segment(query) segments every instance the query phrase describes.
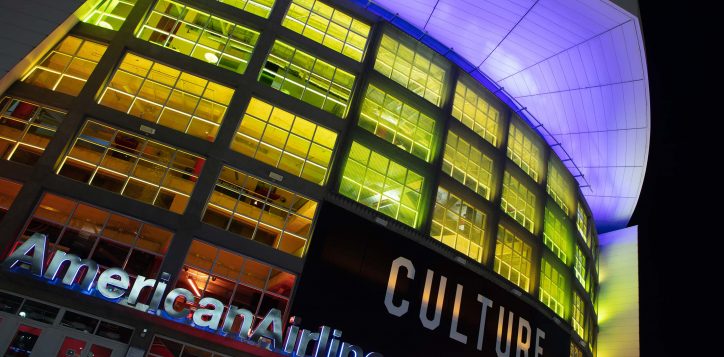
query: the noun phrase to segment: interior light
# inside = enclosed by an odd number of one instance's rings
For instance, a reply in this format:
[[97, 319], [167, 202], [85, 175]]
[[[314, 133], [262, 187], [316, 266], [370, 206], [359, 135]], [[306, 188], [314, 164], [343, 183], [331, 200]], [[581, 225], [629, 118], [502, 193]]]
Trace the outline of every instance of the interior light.
[[108, 29], [113, 30], [113, 28], [111, 24], [105, 21], [100, 21], [98, 24], [98, 26]]
[[198, 288], [195, 283], [191, 278], [187, 278], [187, 280], [191, 287], [197, 297], [200, 297], [201, 295], [201, 294]]
[[22, 311], [20, 313], [19, 311], [19, 316], [25, 318], [26, 316], [26, 312]]
[[209, 52], [207, 52], [204, 56], [205, 59], [210, 63], [217, 63], [219, 59], [217, 55], [213, 53]]

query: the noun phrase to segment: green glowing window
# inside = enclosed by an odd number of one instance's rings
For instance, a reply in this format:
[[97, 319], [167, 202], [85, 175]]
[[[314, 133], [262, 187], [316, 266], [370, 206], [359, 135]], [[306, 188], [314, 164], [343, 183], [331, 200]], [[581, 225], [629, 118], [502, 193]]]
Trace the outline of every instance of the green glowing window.
[[181, 53], [211, 64], [239, 73], [244, 73], [259, 36], [259, 32], [209, 14], [184, 4], [166, 0], [160, 0], [149, 13], [139, 30], [137, 36], [142, 39], [174, 50]]
[[441, 105], [444, 86], [444, 79], [450, 65], [444, 58], [420, 42], [406, 35], [399, 34], [394, 37], [384, 33], [382, 38], [374, 66], [375, 70], [397, 82], [437, 106]]
[[543, 168], [543, 144], [530, 129], [524, 128], [524, 124], [513, 121], [510, 125], [507, 147], [507, 156], [520, 167], [530, 176], [536, 181], [540, 183], [542, 179], [541, 175]]
[[343, 170], [339, 193], [410, 226], [417, 227], [421, 204], [421, 192], [424, 181], [424, 177], [396, 162], [353, 141], [351, 149]]
[[276, 40], [273, 46], [259, 78], [260, 82], [307, 103], [343, 118], [346, 116], [351, 96], [351, 92], [355, 79], [354, 75], [295, 48], [283, 42]]
[[33, 85], [71, 95], [78, 95], [107, 48], [107, 45], [86, 40], [73, 36], [67, 36], [23, 77], [22, 81]]
[[529, 231], [534, 232], [536, 224], [535, 220], [536, 216], [536, 195], [531, 191], [521, 182], [507, 171], [504, 174], [503, 190], [501, 206], [505, 212], [517, 221]]
[[142, 136], [120, 130], [92, 121], [87, 121], [67, 152], [57, 171], [61, 175], [181, 214], [185, 209], [205, 162], [204, 158], [180, 150]]
[[585, 308], [584, 300], [582, 298], [578, 293], [574, 291], [573, 294], [573, 305], [572, 322], [572, 326], [574, 330], [578, 335], [582, 337], [584, 336]]
[[327, 4], [314, 0], [293, 0], [283, 21], [282, 25], [335, 51], [343, 54], [357, 61], [361, 61], [370, 30], [370, 26]]
[[565, 318], [568, 301], [567, 302], [568, 284], [564, 273], [549, 262], [547, 257], [543, 257], [541, 265], [540, 283], [539, 298], [543, 303], [554, 311], [558, 315], [563, 318]]
[[65, 117], [65, 113], [45, 106], [32, 103], [14, 97], [4, 97], [0, 103], [0, 159], [34, 165], [40, 157]]
[[584, 357], [583, 351], [577, 346], [573, 343], [575, 342], [571, 342], [570, 349], [570, 357]]
[[136, 3], [136, 0], [101, 0], [81, 21], [112, 30], [118, 31]]
[[274, 0], [216, 0], [219, 2], [224, 3], [256, 15], [264, 18], [268, 18], [270, 14], [272, 8], [275, 2]]
[[484, 244], [484, 237], [486, 225], [486, 217], [485, 213], [439, 186], [437, 193], [430, 235], [434, 238], [477, 261], [482, 263]]
[[338, 134], [310, 121], [262, 101], [256, 98], [252, 98], [231, 145], [232, 150], [236, 151], [320, 185], [325, 183], [334, 147]]
[[224, 166], [208, 202], [202, 218], [203, 222], [213, 225], [241, 236], [272, 247], [279, 250], [299, 257], [303, 256], [309, 239], [318, 206], [317, 202], [263, 180], [258, 179], [238, 170]]
[[127, 53], [102, 91], [98, 103], [116, 109], [145, 120], [210, 141], [214, 140], [234, 91], [233, 89], [188, 73], [139, 56], [132, 53]]
[[528, 244], [501, 225], [499, 224], [495, 252], [494, 271], [515, 284], [525, 291], [530, 293], [530, 280], [532, 265], [532, 247]]
[[564, 211], [567, 216], [571, 215], [571, 211], [575, 205], [575, 201], [576, 183], [565, 167], [555, 155], [551, 155], [548, 165], [548, 171], [546, 191], [553, 199], [558, 206]]
[[544, 227], [544, 231], [543, 235], [544, 239], [544, 243], [564, 264], [569, 265], [572, 252], [572, 248], [573, 236], [568, 224], [565, 216], [559, 213], [550, 202], [545, 208]]
[[490, 199], [493, 178], [492, 174], [493, 170], [493, 163], [492, 159], [451, 131], [448, 134], [444, 153], [442, 171], [449, 175], [474, 191], [486, 199]]
[[580, 247], [576, 246], [576, 251], [574, 269], [575, 275], [577, 279], [583, 287], [587, 287], [586, 281], [587, 279], [586, 262], [586, 258], [583, 252]]
[[588, 216], [586, 213], [582, 203], [579, 201], [577, 208], [576, 226], [578, 231], [585, 240], [587, 244], [589, 244], [588, 229]]
[[498, 138], [500, 125], [500, 112], [493, 106], [489, 102], [480, 92], [479, 85], [475, 83], [473, 79], [465, 74], [457, 83], [454, 97], [452, 115], [483, 138], [492, 144], [497, 147], [500, 143]]
[[369, 85], [362, 104], [359, 126], [373, 133], [379, 137], [428, 162], [431, 160], [431, 153], [435, 124], [434, 120], [411, 106], [373, 86]]

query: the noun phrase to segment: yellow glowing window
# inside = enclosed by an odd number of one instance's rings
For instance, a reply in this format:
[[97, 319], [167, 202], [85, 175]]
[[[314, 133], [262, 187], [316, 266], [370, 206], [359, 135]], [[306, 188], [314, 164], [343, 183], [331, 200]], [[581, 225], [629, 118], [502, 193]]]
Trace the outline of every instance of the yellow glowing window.
[[63, 120], [65, 113], [60, 111], [12, 97], [5, 97], [0, 103], [0, 159], [13, 161], [31, 165], [35, 164], [54, 135], [58, 127]]
[[501, 206], [506, 213], [512, 217], [528, 230], [534, 232], [536, 224], [535, 220], [536, 216], [536, 195], [515, 177], [506, 171], [504, 175], [503, 190]]
[[276, 40], [260, 75], [259, 81], [295, 98], [299, 99], [309, 104], [343, 118], [346, 116], [351, 96], [351, 92], [355, 79], [354, 75], [295, 48], [283, 42]]
[[343, 54], [357, 61], [361, 61], [370, 30], [370, 26], [363, 22], [337, 9], [322, 2], [314, 0], [293, 0], [283, 21], [282, 25], [335, 51]]
[[433, 142], [435, 123], [433, 119], [411, 106], [375, 87], [369, 85], [363, 101], [359, 122], [359, 126], [373, 133], [379, 137], [428, 162], [431, 160], [431, 150]]
[[136, 3], [136, 0], [101, 0], [81, 21], [112, 30], [118, 31]]
[[316, 202], [275, 185], [248, 175], [241, 171], [225, 166], [222, 170], [213, 192], [208, 202], [202, 220], [207, 223], [290, 254], [300, 257], [304, 255], [312, 229], [313, 223], [318, 206]]
[[34, 85], [74, 96], [79, 93], [95, 68], [106, 49], [107, 45], [86, 40], [73, 36], [67, 36], [35, 66], [25, 76], [21, 81]]
[[499, 225], [498, 229], [495, 252], [494, 271], [518, 286], [526, 292], [530, 292], [530, 280], [532, 265], [532, 247], [528, 244], [501, 225]]
[[251, 13], [264, 18], [268, 18], [270, 14], [272, 8], [275, 2], [274, 0], [216, 0], [219, 2], [224, 3]]
[[589, 244], [588, 229], [588, 216], [586, 213], [582, 203], [580, 201], [577, 206], [576, 226], [578, 231], [585, 240], [587, 244]]
[[461, 78], [457, 83], [454, 97], [452, 115], [461, 122], [496, 147], [500, 144], [498, 137], [500, 124], [500, 115], [499, 111], [487, 101], [471, 78], [465, 75], [465, 78]]
[[206, 159], [134, 134], [126, 132], [92, 121], [87, 121], [80, 133], [71, 146], [57, 171], [58, 174], [178, 213], [183, 213]]
[[548, 261], [548, 257], [544, 256], [541, 264], [540, 283], [539, 298], [543, 303], [554, 311], [560, 317], [565, 318], [568, 304], [567, 297], [569, 287], [565, 276], [565, 272], [559, 269]]
[[334, 147], [338, 134], [313, 122], [271, 105], [256, 98], [252, 98], [235, 136], [231, 148], [236, 151], [320, 185], [325, 183]]
[[577, 346], [573, 343], [575, 342], [571, 342], [570, 349], [570, 357], [584, 357], [583, 351]]
[[[219, 300], [225, 305], [231, 305], [251, 311], [257, 321], [251, 322], [255, 326], [260, 316], [264, 316], [271, 307], [281, 310], [282, 320], [286, 317], [291, 293], [294, 289], [297, 277], [292, 274], [262, 262], [252, 259], [240, 254], [225, 250], [198, 240], [193, 240], [185, 259], [183, 267], [176, 282], [175, 288], [182, 288], [192, 292], [197, 300], [206, 297], [212, 297]], [[212, 354], [186, 348], [183, 356], [212, 356]]]
[[421, 207], [421, 192], [424, 181], [423, 176], [388, 158], [354, 141], [343, 170], [342, 178], [339, 193], [410, 226], [417, 227], [419, 214]]
[[0, 178], [0, 221], [10, 208], [22, 187], [22, 185], [18, 183], [4, 179]]
[[544, 243], [564, 264], [569, 265], [572, 253], [572, 249], [573, 235], [570, 229], [565, 216], [555, 211], [554, 207], [550, 204], [545, 207], [544, 228], [543, 236], [544, 238]]
[[209, 14], [187, 5], [166, 0], [159, 0], [146, 18], [137, 35], [141, 39], [169, 48], [181, 53], [211, 64], [239, 73], [244, 73], [259, 36], [259, 32]]
[[551, 155], [548, 166], [548, 173], [546, 190], [556, 203], [564, 211], [567, 216], [571, 214], [571, 210], [575, 205], [575, 188], [576, 183], [560, 160], [553, 155]]
[[451, 131], [448, 134], [444, 153], [442, 171], [476, 192], [481, 196], [489, 200], [491, 194], [493, 163], [492, 159]]
[[574, 330], [579, 336], [584, 337], [584, 330], [585, 306], [584, 301], [578, 293], [574, 291], [573, 293], [572, 326]]
[[522, 126], [525, 125], [513, 121], [510, 125], [507, 147], [507, 156], [520, 167], [537, 182], [541, 182], [541, 175], [543, 168], [543, 153], [542, 144], [531, 130]]
[[119, 110], [142, 119], [210, 141], [214, 140], [234, 91], [233, 89], [188, 73], [139, 56], [132, 53], [127, 53], [103, 90], [98, 102], [103, 105]]
[[439, 186], [437, 193], [430, 235], [434, 238], [477, 261], [482, 263], [484, 246], [484, 237], [486, 225], [486, 217], [485, 213]]
[[406, 35], [400, 35], [395, 38], [387, 34], [383, 35], [374, 66], [375, 70], [397, 82], [437, 106], [441, 106], [445, 75], [450, 66], [444, 58], [420, 42]]
[[576, 246], [576, 251], [574, 268], [574, 272], [577, 279], [585, 289], [589, 284], [587, 284], [586, 258], [583, 252], [580, 247]]

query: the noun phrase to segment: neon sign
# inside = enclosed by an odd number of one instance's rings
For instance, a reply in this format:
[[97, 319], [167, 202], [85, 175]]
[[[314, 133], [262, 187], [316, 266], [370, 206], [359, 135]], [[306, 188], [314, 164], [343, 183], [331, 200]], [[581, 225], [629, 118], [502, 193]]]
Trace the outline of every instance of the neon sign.
[[[34, 275], [51, 282], [60, 282], [69, 287], [77, 286], [84, 292], [143, 312], [170, 319], [178, 322], [187, 321], [194, 327], [206, 330], [256, 346], [266, 346], [271, 350], [284, 355], [324, 357], [383, 357], [382, 353], [372, 352], [365, 354], [362, 348], [340, 340], [343, 331], [321, 325], [317, 333], [299, 327], [300, 318], [292, 317], [284, 335], [283, 333], [282, 312], [273, 307], [257, 325], [252, 327], [254, 316], [251, 311], [231, 305], [226, 305], [217, 299], [206, 296], [195, 304], [195, 294], [184, 288], [176, 288], [166, 293], [169, 273], [163, 273], [159, 281], [139, 275], [131, 286], [129, 274], [120, 268], [110, 268], [99, 274], [100, 269], [95, 261], [57, 250], [48, 265], [44, 266], [47, 240], [44, 234], [35, 233], [2, 262], [2, 268], [8, 270], [27, 270]], [[139, 301], [142, 291], [152, 291], [150, 300], [147, 304]], [[243, 319], [238, 332], [234, 331], [234, 323], [239, 318]], [[58, 277], [63, 267], [67, 267], [63, 276]], [[190, 304], [196, 305], [195, 312], [188, 308]], [[311, 348], [312, 354], [306, 354]]]

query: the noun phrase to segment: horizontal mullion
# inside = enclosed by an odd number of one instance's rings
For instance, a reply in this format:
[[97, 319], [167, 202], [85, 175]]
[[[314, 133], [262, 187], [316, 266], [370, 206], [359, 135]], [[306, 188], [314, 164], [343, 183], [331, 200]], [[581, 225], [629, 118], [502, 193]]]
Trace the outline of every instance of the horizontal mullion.
[[24, 183], [33, 180], [33, 167], [18, 163], [6, 160], [0, 160], [0, 177], [5, 178], [20, 183]]
[[310, 53], [314, 56], [339, 68], [345, 71], [350, 72], [358, 76], [362, 72], [363, 64], [343, 54], [287, 28], [280, 26], [277, 30], [277, 39], [278, 39], [304, 52]]
[[13, 96], [50, 107], [67, 111], [71, 108], [76, 97], [59, 92], [25, 83], [17, 80], [4, 94], [4, 96]]
[[269, 102], [276, 107], [279, 107], [296, 115], [314, 122], [338, 133], [342, 133], [346, 129], [348, 119], [341, 118], [335, 115], [313, 106], [305, 102], [259, 82], [255, 82], [252, 90], [252, 94], [262, 100]]

